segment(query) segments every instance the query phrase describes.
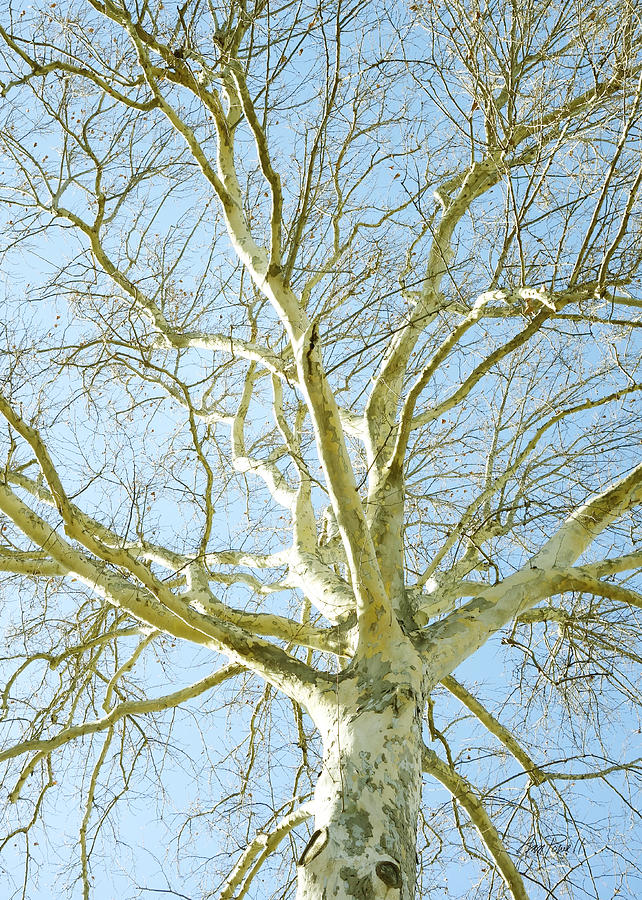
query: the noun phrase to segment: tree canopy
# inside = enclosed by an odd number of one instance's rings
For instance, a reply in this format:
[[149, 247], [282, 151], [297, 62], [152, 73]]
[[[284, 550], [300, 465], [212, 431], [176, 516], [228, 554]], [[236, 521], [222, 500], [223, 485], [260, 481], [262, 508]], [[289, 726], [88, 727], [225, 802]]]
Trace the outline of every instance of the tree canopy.
[[640, 896], [640, 724], [642, 474], [640, 417], [642, 296], [642, 37], [639, 6], [630, 0], [331, 2], [248, 0], [62, 0], [21, 5], [9, 0], [0, 18], [1, 172], [0, 547], [3, 611], [1, 666], [3, 823], [0, 864], [10, 897], [35, 897], [40, 883], [68, 898], [174, 896], [224, 899], [295, 897], [312, 900], [328, 897], [629, 898]]

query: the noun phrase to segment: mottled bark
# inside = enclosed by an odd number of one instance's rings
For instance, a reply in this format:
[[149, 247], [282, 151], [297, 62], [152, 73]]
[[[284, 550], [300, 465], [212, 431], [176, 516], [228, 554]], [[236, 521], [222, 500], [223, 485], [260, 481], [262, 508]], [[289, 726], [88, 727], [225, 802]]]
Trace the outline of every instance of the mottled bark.
[[414, 897], [416, 874], [416, 831], [421, 792], [422, 760], [421, 726], [424, 694], [421, 668], [411, 664], [405, 670], [401, 665], [378, 681], [357, 670], [327, 691], [318, 709], [312, 711], [323, 735], [324, 759], [315, 794], [315, 821], [313, 834], [299, 861], [297, 900], [377, 900], [381, 898], [409, 900]]

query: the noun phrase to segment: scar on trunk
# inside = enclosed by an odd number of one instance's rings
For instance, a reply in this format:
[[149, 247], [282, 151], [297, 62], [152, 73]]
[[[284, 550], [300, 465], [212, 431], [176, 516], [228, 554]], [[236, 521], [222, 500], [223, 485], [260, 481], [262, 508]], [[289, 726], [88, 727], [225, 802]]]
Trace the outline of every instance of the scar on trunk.
[[312, 324], [308, 348], [306, 352], [306, 358], [309, 370], [311, 368], [311, 355], [318, 341], [319, 337], [318, 326], [318, 322], [315, 320]]
[[315, 830], [309, 840], [302, 852], [297, 864], [299, 866], [304, 866], [318, 855], [324, 848], [328, 841], [328, 830], [325, 828]]

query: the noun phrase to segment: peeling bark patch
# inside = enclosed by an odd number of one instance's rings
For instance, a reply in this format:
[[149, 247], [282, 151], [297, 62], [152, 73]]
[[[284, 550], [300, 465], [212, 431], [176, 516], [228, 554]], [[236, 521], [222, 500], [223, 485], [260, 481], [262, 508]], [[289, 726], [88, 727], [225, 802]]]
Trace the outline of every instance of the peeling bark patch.
[[343, 820], [347, 829], [356, 845], [365, 848], [368, 842], [373, 836], [373, 829], [369, 817], [361, 810], [357, 808], [345, 813]]
[[375, 869], [378, 878], [388, 887], [397, 888], [401, 888], [402, 883], [400, 867], [397, 863], [390, 861], [382, 861], [376, 864]]
[[470, 613], [476, 615], [482, 612], [486, 609], [492, 608], [493, 604], [483, 597], [474, 597], [467, 605], [467, 610], [470, 610]]
[[368, 876], [360, 876], [357, 870], [351, 867], [343, 867], [340, 871], [340, 876], [346, 887], [348, 897], [354, 900], [376, 900], [376, 894], [373, 886], [372, 879]]

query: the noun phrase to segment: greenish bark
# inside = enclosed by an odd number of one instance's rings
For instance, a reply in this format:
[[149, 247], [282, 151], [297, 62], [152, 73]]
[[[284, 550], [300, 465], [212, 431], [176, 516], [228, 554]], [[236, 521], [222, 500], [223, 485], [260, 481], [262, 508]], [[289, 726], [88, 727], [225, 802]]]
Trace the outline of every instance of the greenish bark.
[[416, 839], [422, 775], [422, 746], [421, 727], [424, 699], [421, 670], [412, 667], [401, 674], [389, 674], [380, 682], [359, 674], [340, 680], [333, 692], [329, 690], [314, 714], [324, 739], [324, 762], [315, 793], [315, 822], [313, 835], [299, 859], [297, 900], [375, 900], [381, 898], [409, 900], [414, 897], [416, 874]]

